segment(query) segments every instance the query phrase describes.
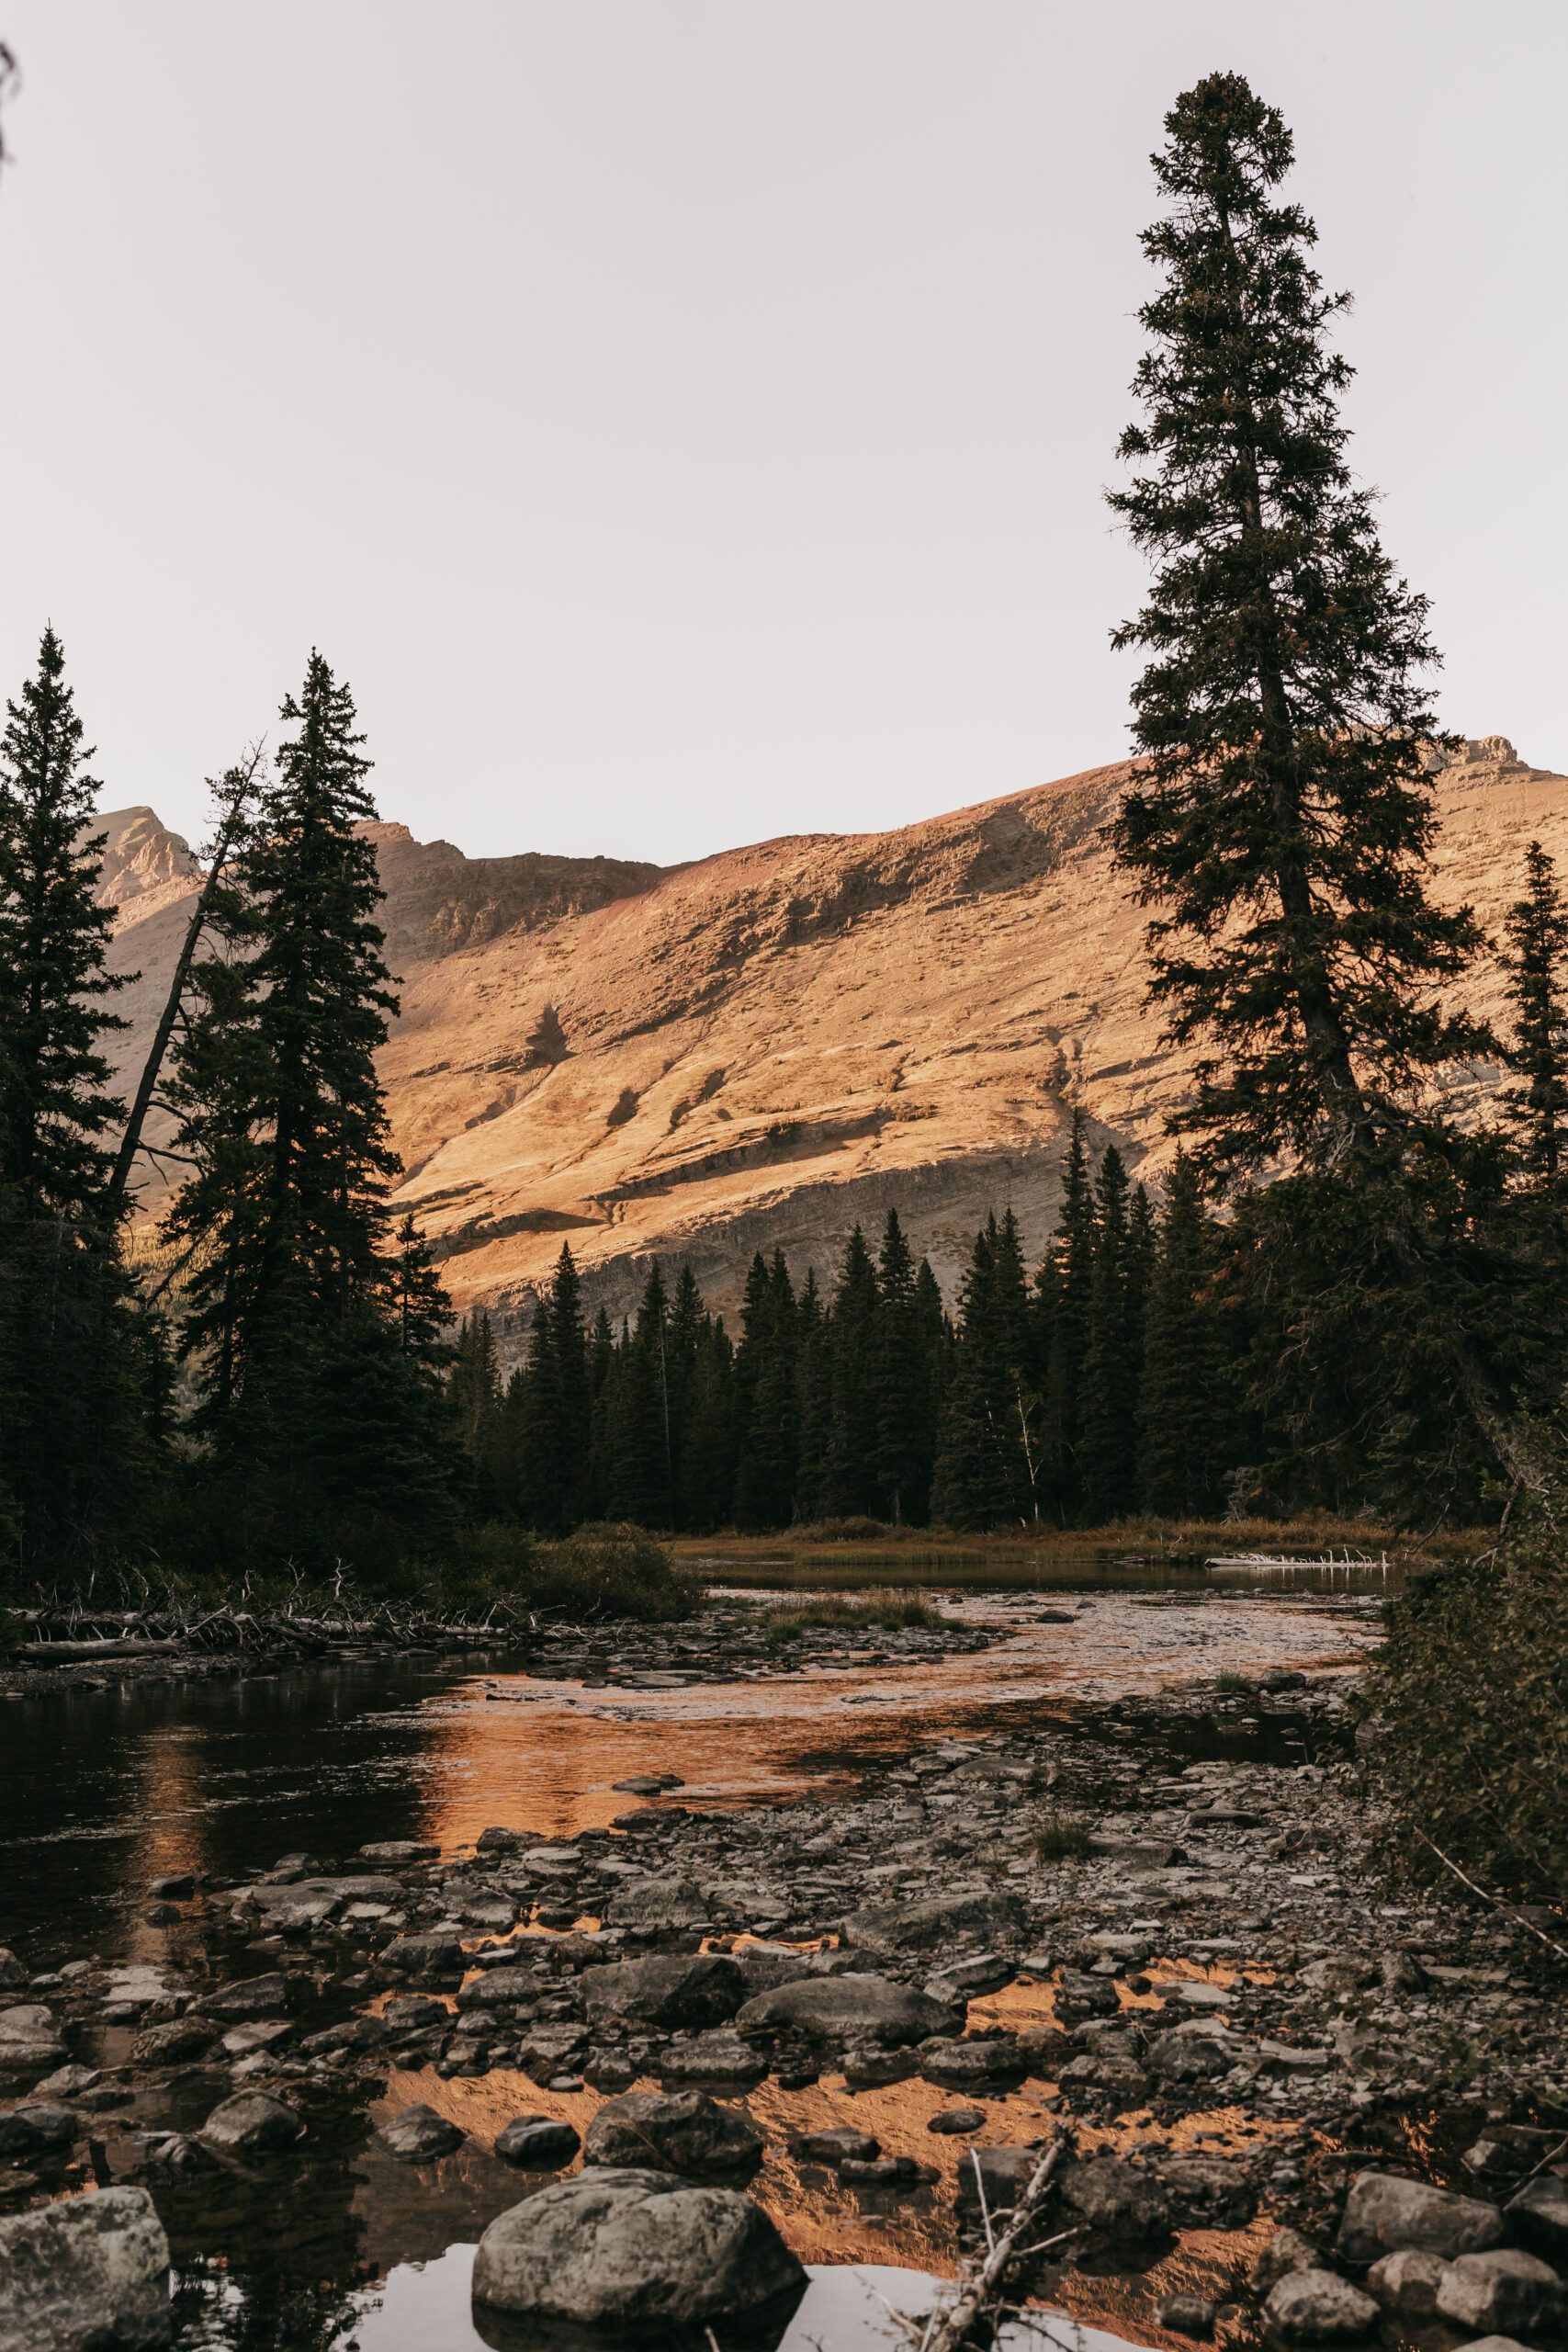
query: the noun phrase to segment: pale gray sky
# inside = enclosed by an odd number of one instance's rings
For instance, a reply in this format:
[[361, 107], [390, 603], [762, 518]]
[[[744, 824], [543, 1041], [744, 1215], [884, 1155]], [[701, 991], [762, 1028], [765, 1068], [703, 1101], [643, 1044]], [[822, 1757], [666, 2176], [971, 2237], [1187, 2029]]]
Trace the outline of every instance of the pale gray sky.
[[201, 781], [273, 719], [314, 641], [356, 689], [383, 811], [475, 853], [532, 848], [677, 858], [786, 831], [885, 827], [1121, 755], [1131, 665], [1107, 634], [1140, 596], [1141, 569], [1100, 505], [1136, 356], [1151, 151], [1174, 95], [1206, 70], [1241, 69], [1291, 120], [1326, 277], [1351, 288], [1357, 462], [1383, 491], [1386, 541], [1434, 605], [1450, 724], [1513, 735], [1527, 759], [1568, 767], [1563, 595], [1567, 12], [1560, 0], [0, 0], [0, 30], [22, 65], [0, 198], [0, 686], [14, 693], [47, 615], [61, 629], [110, 805], [147, 799], [183, 830], [201, 831]]

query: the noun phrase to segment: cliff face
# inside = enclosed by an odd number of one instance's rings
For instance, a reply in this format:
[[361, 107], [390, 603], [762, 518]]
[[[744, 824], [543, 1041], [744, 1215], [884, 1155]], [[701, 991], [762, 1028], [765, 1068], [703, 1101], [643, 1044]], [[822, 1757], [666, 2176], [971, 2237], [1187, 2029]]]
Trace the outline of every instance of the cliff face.
[[[1165, 1048], [1143, 1003], [1142, 919], [1111, 870], [1100, 830], [1129, 772], [1118, 764], [881, 835], [785, 838], [673, 870], [564, 859], [466, 860], [446, 843], [417, 844], [401, 826], [377, 826], [392, 962], [403, 976], [402, 1012], [383, 1060], [406, 1201], [421, 1216], [459, 1306], [488, 1302], [512, 1333], [567, 1237], [597, 1299], [617, 1313], [636, 1297], [649, 1257], [689, 1258], [710, 1297], [732, 1308], [752, 1250], [778, 1244], [825, 1273], [855, 1220], [873, 1226], [892, 1204], [949, 1286], [987, 1208], [1012, 1204], [1036, 1248], [1055, 1218], [1063, 1133], [1076, 1103], [1145, 1171], [1168, 1158], [1162, 1121], [1187, 1084], [1191, 1059]], [[1497, 929], [1531, 837], [1568, 862], [1568, 780], [1526, 766], [1501, 738], [1469, 746], [1438, 775], [1438, 892]], [[148, 976], [119, 1001], [144, 1036], [159, 970], [166, 973], [193, 886], [186, 868], [124, 899], [115, 960]], [[1487, 967], [1466, 990], [1478, 1012], [1499, 1010], [1498, 976]], [[158, 868], [150, 811], [135, 840], [136, 873]], [[1497, 1073], [1476, 1068], [1461, 1080], [1461, 1095], [1488, 1091]]]

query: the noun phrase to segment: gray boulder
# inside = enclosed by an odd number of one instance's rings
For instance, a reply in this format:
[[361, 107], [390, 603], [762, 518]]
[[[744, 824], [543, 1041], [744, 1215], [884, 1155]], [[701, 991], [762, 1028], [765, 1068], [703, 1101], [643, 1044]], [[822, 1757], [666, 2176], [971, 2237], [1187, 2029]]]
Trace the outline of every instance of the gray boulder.
[[526, 2170], [555, 2170], [572, 2161], [582, 2143], [575, 2126], [561, 2119], [541, 2115], [529, 2115], [516, 2118], [505, 2126], [494, 2143], [494, 2154], [502, 2159]]
[[591, 2165], [645, 2168], [701, 2177], [753, 2171], [761, 2159], [764, 2142], [749, 2119], [696, 2090], [671, 2094], [630, 2093], [605, 2102], [590, 2122], [583, 2146], [584, 2164]]
[[699, 1889], [692, 1881], [677, 1878], [649, 1878], [625, 1883], [611, 1898], [604, 1914], [608, 1926], [624, 1928], [633, 1934], [650, 1935], [704, 1928], [708, 1925], [707, 1907]]
[[781, 2036], [798, 2035], [811, 2041], [906, 2046], [937, 2036], [960, 2034], [964, 2021], [964, 2007], [944, 2005], [921, 1993], [880, 1975], [850, 1973], [798, 1979], [750, 1998], [739, 2010], [736, 2021], [741, 2031]]
[[1027, 2060], [1013, 2035], [1004, 2035], [970, 2040], [936, 2037], [921, 2043], [918, 2052], [921, 2078], [941, 2087], [976, 2094], [1010, 2089], [1021, 2082], [1027, 2070]]
[[864, 1906], [844, 1918], [840, 1931], [844, 1944], [883, 1958], [940, 1947], [944, 1952], [953, 1942], [982, 1938], [994, 1941], [1015, 1941], [1024, 1934], [1028, 1919], [1022, 1904], [1015, 1894], [970, 1890], [909, 1903], [886, 1902]]
[[1382, 2308], [1398, 2317], [1425, 2322], [1438, 2318], [1438, 2291], [1449, 2267], [1441, 2256], [1417, 2248], [1403, 2248], [1380, 2259], [1368, 2272], [1367, 2286]]
[[744, 1980], [737, 1962], [722, 1953], [643, 1957], [598, 1966], [584, 1973], [583, 1996], [591, 2018], [598, 2024], [613, 2022], [669, 2030], [717, 2025], [734, 2017], [745, 1996]]
[[1376, 2332], [1380, 2315], [1379, 2303], [1337, 2274], [1318, 2268], [1288, 2273], [1271, 2290], [1262, 2309], [1267, 2332], [1279, 2343], [1292, 2346], [1358, 2342]]
[[1112, 2156], [1102, 2156], [1069, 2165], [1061, 2177], [1062, 2199], [1093, 2229], [1115, 2237], [1142, 2240], [1160, 2235], [1169, 2229], [1171, 2215], [1169, 2197], [1159, 2180], [1125, 2161]]
[[302, 2134], [303, 2126], [293, 2109], [265, 2092], [253, 2091], [237, 2093], [214, 2109], [196, 2136], [209, 2151], [220, 2154], [247, 2155], [272, 2154], [292, 2145]]
[[205, 2056], [220, 2037], [220, 2027], [213, 2021], [189, 2014], [145, 2028], [130, 2044], [130, 2064], [139, 2067], [186, 2063]]
[[413, 1982], [443, 1982], [461, 1976], [465, 1963], [460, 1936], [452, 1929], [416, 1932], [396, 1937], [383, 1949], [379, 1956], [383, 1967]]
[[1511, 2235], [1528, 2249], [1561, 2266], [1568, 2262], [1568, 2181], [1551, 2174], [1543, 2174], [1527, 2183], [1509, 2201], [1506, 2209], [1506, 2220]]
[[280, 1973], [271, 1973], [255, 1978], [226, 1984], [202, 1995], [198, 2006], [203, 2012], [232, 2023], [283, 2016], [288, 2002], [288, 1979]]
[[135, 2352], [167, 2342], [171, 2321], [168, 2295], [169, 2246], [149, 2195], [141, 2188], [114, 2188], [67, 2199], [0, 2222], [0, 2352]]
[[730, 2027], [680, 2037], [665, 2046], [657, 2071], [665, 2087], [717, 2087], [752, 2088], [765, 2077], [769, 2066], [764, 2053]]
[[1505, 2247], [1457, 2256], [1448, 2267], [1436, 2292], [1438, 2312], [1456, 2326], [1492, 2334], [1535, 2333], [1555, 2321], [1562, 2309], [1562, 2290], [1554, 2270], [1540, 2257], [1523, 2250]]
[[42, 2004], [28, 2004], [0, 2010], [0, 2075], [25, 2075], [45, 2073], [65, 2061], [69, 2053], [50, 2009]]
[[1450, 2260], [1461, 2255], [1484, 2251], [1497, 2245], [1504, 2234], [1503, 2214], [1495, 2205], [1429, 2186], [1402, 2176], [1369, 2170], [1358, 2174], [1351, 2186], [1336, 2245], [1340, 2256], [1351, 2264], [1371, 2264], [1384, 2253], [1408, 2247], [1437, 2254]]
[[438, 1845], [414, 1840], [400, 1839], [369, 1843], [360, 1848], [359, 1859], [387, 1868], [399, 1868], [438, 1857]]
[[83, 2131], [77, 2115], [67, 2108], [47, 2103], [26, 2104], [0, 2116], [0, 2157], [26, 2157], [70, 2147]]
[[481, 2238], [473, 2270], [474, 2301], [503, 2311], [598, 2325], [700, 2325], [752, 2313], [804, 2290], [806, 2274], [762, 2210], [737, 2191], [715, 2187], [689, 2187], [657, 2170], [594, 2169], [550, 2185], [492, 2222]]
[[461, 2144], [467, 2136], [461, 2129], [424, 2103], [416, 2103], [397, 2112], [380, 2127], [376, 2137], [397, 2157], [410, 2161], [428, 2161], [446, 2155]]

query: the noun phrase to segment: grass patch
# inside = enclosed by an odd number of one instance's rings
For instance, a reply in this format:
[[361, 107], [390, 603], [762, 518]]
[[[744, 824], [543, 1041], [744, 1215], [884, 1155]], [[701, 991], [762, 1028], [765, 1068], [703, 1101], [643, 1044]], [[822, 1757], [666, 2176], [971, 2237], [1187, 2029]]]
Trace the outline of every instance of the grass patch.
[[1089, 1823], [1079, 1815], [1065, 1813], [1055, 1813], [1046, 1817], [1036, 1830], [1033, 1841], [1035, 1855], [1043, 1860], [1082, 1860], [1090, 1852], [1090, 1830]]
[[628, 1524], [588, 1524], [560, 1542], [529, 1547], [513, 1599], [523, 1606], [578, 1619], [631, 1619], [646, 1623], [673, 1622], [690, 1616], [701, 1602], [702, 1579], [676, 1565], [668, 1548], [645, 1531]]
[[1222, 1695], [1254, 1695], [1257, 1686], [1251, 1679], [1235, 1671], [1226, 1669], [1214, 1676], [1213, 1687], [1215, 1692]]
[[919, 1595], [893, 1591], [874, 1592], [857, 1601], [832, 1596], [815, 1598], [771, 1612], [763, 1623], [763, 1639], [773, 1645], [786, 1645], [812, 1628], [846, 1631], [874, 1628], [891, 1631], [914, 1628], [935, 1629], [945, 1622], [940, 1612]]

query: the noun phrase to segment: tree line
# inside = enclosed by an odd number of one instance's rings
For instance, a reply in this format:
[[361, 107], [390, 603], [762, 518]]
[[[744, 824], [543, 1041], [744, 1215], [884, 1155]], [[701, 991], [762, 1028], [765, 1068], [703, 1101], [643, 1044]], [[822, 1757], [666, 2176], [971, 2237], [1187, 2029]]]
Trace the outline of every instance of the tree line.
[[[1279, 192], [1293, 159], [1289, 129], [1238, 75], [1212, 74], [1179, 98], [1154, 163], [1162, 211], [1143, 243], [1156, 277], [1114, 510], [1152, 568], [1148, 600], [1115, 639], [1146, 657], [1132, 697], [1139, 763], [1110, 830], [1119, 872], [1148, 914], [1150, 988], [1169, 1040], [1199, 1049], [1196, 1082], [1174, 1121], [1182, 1156], [1156, 1197], [1074, 1128], [1059, 1230], [1033, 1268], [1010, 1216], [987, 1221], [951, 1315], [892, 1217], [873, 1249], [856, 1235], [825, 1293], [775, 1256], [753, 1264], [733, 1341], [683, 1272], [656, 1269], [626, 1329], [587, 1321], [569, 1254], [536, 1317], [525, 1362], [503, 1381], [482, 1316], [458, 1330], [417, 1227], [389, 1208], [399, 1173], [375, 1060], [398, 1001], [383, 951], [365, 746], [349, 689], [313, 651], [269, 763], [254, 755], [218, 780], [210, 864], [130, 1114], [109, 1088], [116, 1012], [91, 757], [52, 628], [0, 739], [0, 1545], [24, 1579], [130, 1555], [221, 1564], [347, 1560], [378, 1575], [459, 1548], [476, 1525], [556, 1529], [604, 1511], [675, 1528], [870, 1514], [969, 1527], [1319, 1503], [1468, 1516], [1553, 1484], [1568, 1337], [1564, 1310], [1565, 910], [1550, 856], [1534, 843], [1503, 944], [1516, 1020], [1506, 1040], [1462, 1010], [1457, 990], [1484, 944], [1472, 910], [1439, 908], [1430, 889], [1436, 718], [1427, 605], [1395, 572], [1349, 463], [1332, 325], [1343, 306], [1313, 267], [1314, 224]], [[1461, 1121], [1445, 1107], [1454, 1080], [1494, 1059], [1508, 1076], [1495, 1110]], [[150, 1162], [172, 1182], [152, 1246], [129, 1210]]]

